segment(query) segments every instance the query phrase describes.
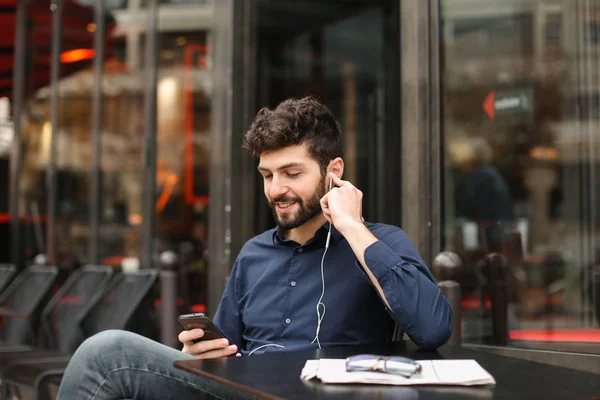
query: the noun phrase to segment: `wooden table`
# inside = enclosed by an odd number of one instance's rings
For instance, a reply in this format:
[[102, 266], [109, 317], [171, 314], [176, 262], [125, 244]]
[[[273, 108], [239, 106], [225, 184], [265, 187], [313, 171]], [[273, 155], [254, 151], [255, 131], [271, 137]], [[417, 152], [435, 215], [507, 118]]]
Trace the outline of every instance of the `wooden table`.
[[[278, 352], [239, 358], [233, 357], [215, 360], [188, 360], [175, 362], [176, 367], [197, 375], [210, 394], [229, 399], [315, 399], [390, 399], [394, 398], [409, 399], [531, 399], [535, 398], [552, 399], [591, 399], [600, 398], [600, 375], [502, 356], [483, 351], [451, 346], [445, 346], [434, 352], [421, 350], [409, 342], [401, 342], [375, 347], [351, 346], [317, 350]], [[475, 359], [496, 379], [497, 385], [485, 387], [448, 387], [424, 386], [400, 387], [369, 385], [325, 385], [317, 381], [304, 382], [299, 378], [306, 359], [327, 358], [341, 358], [362, 353], [370, 353], [407, 356], [416, 359]]]

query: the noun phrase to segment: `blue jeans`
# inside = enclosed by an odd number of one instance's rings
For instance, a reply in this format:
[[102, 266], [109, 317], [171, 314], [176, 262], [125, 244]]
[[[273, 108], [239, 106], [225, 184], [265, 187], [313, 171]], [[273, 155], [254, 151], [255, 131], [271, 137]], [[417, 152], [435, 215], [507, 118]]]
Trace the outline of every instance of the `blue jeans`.
[[88, 339], [77, 349], [66, 370], [59, 389], [58, 400], [87, 399], [137, 399], [150, 400], [211, 398], [208, 394], [203, 392], [201, 378], [187, 372], [176, 369], [173, 365], [174, 360], [194, 359], [194, 357], [130, 332], [113, 330], [100, 333]]

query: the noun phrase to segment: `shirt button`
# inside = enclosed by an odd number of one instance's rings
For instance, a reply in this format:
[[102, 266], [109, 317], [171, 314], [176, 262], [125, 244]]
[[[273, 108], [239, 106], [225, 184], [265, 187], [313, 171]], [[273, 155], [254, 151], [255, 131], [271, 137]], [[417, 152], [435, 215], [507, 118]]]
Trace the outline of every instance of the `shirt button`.
[[300, 253], [303, 252], [303, 248], [299, 247], [301, 248], [299, 248], [296, 250]]
[[296, 286], [296, 282], [294, 281], [293, 281], [290, 283], [292, 287], [295, 287]]
[[291, 323], [291, 319], [288, 318], [285, 320], [286, 324], [290, 324]]

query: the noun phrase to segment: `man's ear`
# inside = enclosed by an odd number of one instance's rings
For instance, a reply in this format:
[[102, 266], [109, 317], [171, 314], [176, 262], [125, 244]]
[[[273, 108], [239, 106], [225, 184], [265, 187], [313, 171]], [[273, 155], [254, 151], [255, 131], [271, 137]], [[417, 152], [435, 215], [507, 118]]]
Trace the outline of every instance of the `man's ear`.
[[344, 169], [344, 162], [342, 158], [338, 157], [331, 161], [330, 161], [329, 165], [327, 169], [328, 173], [334, 173], [337, 177], [341, 179], [343, 175]]

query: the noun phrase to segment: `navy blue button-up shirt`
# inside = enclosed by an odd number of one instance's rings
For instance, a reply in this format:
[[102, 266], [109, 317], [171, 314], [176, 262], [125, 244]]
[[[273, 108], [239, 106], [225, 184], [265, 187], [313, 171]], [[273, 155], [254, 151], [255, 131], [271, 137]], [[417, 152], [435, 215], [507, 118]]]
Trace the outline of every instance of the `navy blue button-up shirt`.
[[[319, 335], [321, 346], [378, 343], [386, 341], [396, 324], [407, 333], [416, 344], [425, 348], [437, 348], [448, 340], [452, 331], [453, 317], [449, 302], [436, 285], [430, 272], [407, 236], [401, 229], [390, 225], [366, 223], [367, 227], [379, 241], [368, 247], [364, 255], [366, 264], [377, 279], [391, 308], [387, 309], [344, 237], [333, 227], [331, 242], [324, 261], [325, 294], [322, 301], [326, 308]], [[314, 237], [302, 246], [281, 236], [278, 229], [272, 229], [251, 239], [245, 244], [236, 260], [214, 320], [216, 324], [229, 340], [245, 353], [271, 343], [265, 350], [281, 349], [285, 350], [316, 347], [313, 343], [317, 326], [317, 304], [322, 292], [321, 267], [328, 227], [327, 223], [316, 232]]]

